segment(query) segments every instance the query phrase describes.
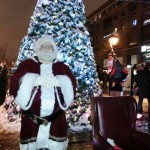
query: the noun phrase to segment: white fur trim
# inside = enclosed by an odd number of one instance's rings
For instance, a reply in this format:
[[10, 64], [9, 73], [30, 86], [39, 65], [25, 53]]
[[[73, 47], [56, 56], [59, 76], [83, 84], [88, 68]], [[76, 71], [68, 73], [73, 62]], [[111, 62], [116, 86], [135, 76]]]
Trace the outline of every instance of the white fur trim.
[[48, 148], [49, 142], [49, 132], [51, 123], [47, 123], [49, 124], [47, 126], [41, 125], [40, 126], [38, 131], [37, 142], [36, 140], [37, 144], [37, 149], [39, 149], [43, 148], [43, 146], [46, 148]]
[[[45, 86], [41, 85], [41, 105], [40, 116], [42, 117], [50, 115], [53, 111], [54, 110], [55, 98], [54, 91], [54, 87], [50, 87], [46, 88]], [[37, 149], [44, 148], [42, 147], [43, 145], [47, 148], [49, 144], [49, 134], [51, 122], [50, 124], [49, 122], [47, 126], [40, 125], [37, 138]], [[40, 69], [40, 75], [43, 76], [47, 76], [52, 74], [52, 63], [48, 64], [41, 64]]]
[[[33, 101], [33, 97], [31, 101], [30, 100], [32, 89], [33, 91], [34, 83], [35, 81], [38, 75], [39, 74], [31, 73], [26, 73], [22, 78], [21, 84], [17, 93], [17, 95], [15, 99], [15, 103], [19, 105], [23, 110], [26, 110], [30, 108]], [[30, 101], [29, 105], [28, 104], [29, 100]]]
[[67, 140], [63, 142], [59, 142], [51, 140], [49, 140], [49, 145], [48, 149], [51, 150], [67, 150], [69, 140], [67, 138]]
[[[47, 147], [43, 144], [39, 147], [44, 148], [48, 148], [50, 150], [67, 150], [69, 140], [67, 138], [67, 140], [63, 142], [59, 142], [55, 141], [49, 139], [48, 142], [48, 146]], [[37, 145], [36, 147], [37, 143], [38, 142], [32, 142], [28, 144], [20, 144], [20, 150], [37, 150]]]
[[[41, 86], [41, 109], [40, 113], [41, 117], [47, 116], [50, 115], [53, 111], [55, 102], [54, 87], [49, 87], [47, 88], [43, 86]], [[43, 76], [47, 76], [52, 74], [52, 63], [48, 64], [41, 64], [40, 69], [40, 75]]]
[[69, 77], [65, 75], [58, 75], [55, 77], [57, 77], [60, 83], [61, 88], [63, 96], [64, 96], [64, 100], [66, 104], [66, 107], [62, 106], [62, 104], [60, 102], [57, 91], [56, 90], [57, 95], [57, 99], [60, 107], [62, 107], [60, 108], [64, 110], [68, 109], [68, 108], [71, 104], [74, 98], [74, 94], [73, 87], [72, 83]]
[[43, 76], [52, 75], [53, 74], [52, 69], [52, 63], [47, 63], [49, 64], [41, 64], [40, 69], [40, 75]]
[[54, 88], [52, 87], [48, 88], [41, 86], [41, 105], [40, 116], [42, 117], [50, 115], [53, 111], [55, 102]]
[[19, 144], [20, 148], [20, 150], [37, 150], [36, 147], [36, 142], [32, 142], [28, 144]]

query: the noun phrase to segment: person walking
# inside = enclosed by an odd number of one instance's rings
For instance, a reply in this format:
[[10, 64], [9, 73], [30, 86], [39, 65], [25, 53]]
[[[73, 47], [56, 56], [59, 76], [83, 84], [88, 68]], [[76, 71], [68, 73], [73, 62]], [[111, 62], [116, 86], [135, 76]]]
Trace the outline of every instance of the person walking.
[[139, 99], [137, 105], [137, 119], [140, 119], [143, 115], [143, 109], [142, 105], [143, 103], [143, 99], [146, 98], [148, 99], [148, 119], [150, 122], [150, 71], [147, 64], [149, 63], [147, 63], [144, 68], [142, 65], [143, 64], [138, 64], [137, 67], [137, 73], [134, 79], [134, 89], [138, 90], [137, 91], [137, 94]]
[[107, 89], [108, 75], [106, 71], [104, 69], [102, 77], [103, 85], [103, 93], [106, 93]]

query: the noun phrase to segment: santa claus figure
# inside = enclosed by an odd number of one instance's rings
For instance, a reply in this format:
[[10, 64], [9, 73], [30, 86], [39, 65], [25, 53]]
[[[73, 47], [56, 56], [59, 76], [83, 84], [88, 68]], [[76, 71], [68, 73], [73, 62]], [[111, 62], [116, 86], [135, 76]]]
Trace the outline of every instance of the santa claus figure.
[[20, 138], [20, 150], [37, 150], [41, 149], [54, 150], [66, 150], [68, 145], [67, 132], [67, 124], [65, 114], [65, 110], [71, 105], [75, 95], [76, 81], [68, 66], [63, 63], [57, 60], [57, 48], [55, 43], [52, 37], [48, 35], [44, 35], [36, 41], [35, 46], [35, 52], [37, 57], [23, 61], [18, 67], [11, 79], [10, 86], [10, 94], [14, 96], [16, 104], [18, 104], [22, 109], [21, 125]]

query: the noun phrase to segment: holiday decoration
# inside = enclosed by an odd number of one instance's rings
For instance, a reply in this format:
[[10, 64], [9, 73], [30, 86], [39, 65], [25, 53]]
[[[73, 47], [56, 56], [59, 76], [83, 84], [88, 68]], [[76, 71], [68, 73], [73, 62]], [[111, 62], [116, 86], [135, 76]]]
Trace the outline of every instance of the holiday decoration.
[[96, 66], [90, 40], [90, 36], [85, 25], [86, 22], [84, 6], [82, 0], [38, 0], [36, 7], [30, 22], [27, 34], [22, 40], [18, 57], [14, 70], [14, 72], [17, 67], [22, 61], [35, 55], [34, 46], [35, 41], [44, 34], [51, 35], [54, 39], [57, 45], [59, 53], [58, 58], [66, 64], [69, 65], [72, 71], [76, 78], [77, 84], [77, 93], [76, 98], [74, 103], [67, 112], [67, 116], [68, 124], [71, 129], [75, 131], [79, 131], [89, 129], [91, 130], [90, 119], [90, 96], [98, 96], [102, 93], [98, 83], [99, 81], [98, 76], [96, 70]]
[[107, 64], [108, 72], [109, 74], [112, 70], [113, 64], [113, 57], [110, 55], [108, 58]]

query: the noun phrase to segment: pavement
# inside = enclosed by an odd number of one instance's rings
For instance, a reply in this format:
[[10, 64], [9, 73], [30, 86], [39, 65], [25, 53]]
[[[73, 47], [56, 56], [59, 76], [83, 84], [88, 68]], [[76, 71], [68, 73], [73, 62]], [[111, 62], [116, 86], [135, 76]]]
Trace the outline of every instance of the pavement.
[[[144, 114], [148, 112], [148, 102], [147, 98], [144, 98], [143, 103], [143, 110]], [[126, 91], [124, 91], [123, 95], [126, 96], [130, 96], [130, 92]], [[138, 96], [134, 93], [133, 92], [133, 96], [136, 100], [138, 103]], [[103, 96], [109, 96], [108, 92], [107, 90], [104, 94], [103, 92]]]

